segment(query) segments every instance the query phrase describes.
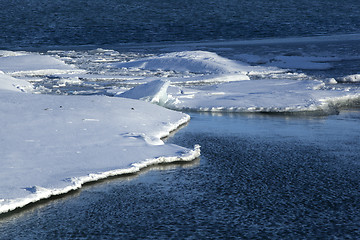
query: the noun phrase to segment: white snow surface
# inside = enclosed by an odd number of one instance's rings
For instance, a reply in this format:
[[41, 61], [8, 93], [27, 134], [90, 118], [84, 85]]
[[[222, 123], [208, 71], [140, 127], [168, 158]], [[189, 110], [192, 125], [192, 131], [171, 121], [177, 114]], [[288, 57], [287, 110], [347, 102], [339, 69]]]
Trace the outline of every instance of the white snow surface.
[[64, 96], [33, 94], [17, 92], [17, 88], [8, 83], [14, 78], [0, 74], [0, 110], [2, 114], [0, 121], [0, 213], [4, 213], [51, 196], [64, 193], [81, 187], [83, 183], [125, 173], [134, 173], [147, 166], [160, 163], [179, 161], [191, 161], [200, 155], [200, 148], [196, 145], [193, 150], [170, 144], [166, 144], [160, 139], [187, 122], [190, 117], [186, 114], [165, 109], [154, 104], [136, 100], [121, 98], [112, 98], [104, 96]]

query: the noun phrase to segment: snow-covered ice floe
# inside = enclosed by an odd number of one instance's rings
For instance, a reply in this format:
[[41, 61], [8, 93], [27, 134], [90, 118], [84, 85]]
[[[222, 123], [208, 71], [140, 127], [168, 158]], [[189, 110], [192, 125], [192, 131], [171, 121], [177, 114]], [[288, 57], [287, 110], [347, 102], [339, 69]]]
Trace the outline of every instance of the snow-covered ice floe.
[[199, 87], [194, 90], [194, 88], [183, 88], [181, 89], [174, 87], [171, 94], [174, 101], [168, 103], [169, 108], [180, 110], [197, 111], [224, 112], [266, 112], [281, 113], [320, 112], [323, 114], [331, 114], [337, 111], [339, 107], [360, 99], [360, 93], [357, 91], [339, 91], [322, 89], [324, 83], [320, 81], [308, 80], [279, 80], [281, 79], [271, 80], [257, 80], [242, 82], [230, 83], [226, 83], [214, 86]]
[[[161, 79], [148, 78], [143, 79], [144, 84], [133, 88], [126, 92], [119, 92], [117, 96], [133, 98], [157, 103], [168, 108], [183, 111], [230, 112], [259, 112], [292, 113], [306, 112], [311, 113], [332, 114], [337, 112], [339, 107], [350, 105], [354, 102], [358, 102], [360, 98], [359, 88], [331, 88], [326, 85], [337, 84], [337, 80], [331, 81], [329, 79], [315, 80], [297, 73], [286, 73], [286, 69], [274, 68], [274, 66], [280, 67], [303, 69], [314, 69], [323, 70], [331, 67], [328, 62], [340, 60], [334, 57], [315, 57], [283, 56], [274, 58], [276, 62], [272, 61], [272, 66], [267, 66], [269, 61], [262, 60], [253, 55], [238, 55], [237, 57], [247, 62], [261, 62], [265, 66], [250, 66], [245, 63], [221, 57], [214, 53], [202, 51], [187, 51], [170, 53], [145, 58], [123, 63], [112, 64], [120, 68], [164, 71], [171, 70], [177, 72], [194, 72], [198, 75], [181, 78], [187, 84], [181, 84], [180, 77], [165, 77]], [[357, 82], [358, 75], [344, 77], [341, 81]], [[250, 80], [250, 76], [262, 76], [257, 78]], [[272, 78], [265, 78], [272, 74]], [[291, 78], [286, 79], [289, 75]]]
[[63, 96], [22, 93], [29, 87], [28, 83], [1, 73], [0, 78], [0, 110], [2, 114], [0, 121], [0, 213], [4, 213], [51, 196], [65, 193], [81, 187], [84, 183], [116, 175], [136, 172], [145, 167], [155, 164], [179, 161], [190, 161], [200, 156], [200, 147], [196, 144], [193, 150], [170, 144], [165, 144], [161, 139], [188, 121], [190, 117], [186, 114], [169, 110], [159, 106], [142, 101], [122, 98], [112, 98], [104, 96]]
[[[325, 84], [321, 81], [309, 80], [293, 80], [267, 79], [265, 80], [258, 80], [235, 82], [212, 85], [188, 87], [169, 86], [169, 82], [159, 80], [141, 85], [119, 95], [120, 96], [143, 100], [157, 103], [171, 109], [187, 111], [218, 112], [256, 112], [279, 113], [309, 113], [314, 112], [324, 114], [333, 114], [337, 112], [339, 107], [345, 106], [354, 101], [360, 101], [360, 91], [329, 90], [324, 88]], [[159, 89], [153, 95], [151, 90]]]

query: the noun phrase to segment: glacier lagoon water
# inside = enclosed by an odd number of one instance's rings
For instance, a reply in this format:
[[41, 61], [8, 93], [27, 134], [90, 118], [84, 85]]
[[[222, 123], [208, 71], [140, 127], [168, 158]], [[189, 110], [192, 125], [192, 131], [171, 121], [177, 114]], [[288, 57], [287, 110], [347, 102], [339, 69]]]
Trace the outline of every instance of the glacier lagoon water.
[[150, 168], [138, 175], [122, 177], [104, 181], [86, 187], [69, 195], [43, 202], [19, 212], [5, 216], [0, 219], [0, 239], [7, 239], [158, 239], [251, 238], [287, 239], [310, 238], [358, 238], [360, 234], [360, 194], [358, 187], [360, 183], [359, 110], [349, 110], [337, 115], [321, 117], [300, 117], [253, 114], [217, 115], [192, 113], [192, 121], [166, 141], [190, 147], [195, 142], [202, 145], [202, 158], [190, 164], [173, 164]]

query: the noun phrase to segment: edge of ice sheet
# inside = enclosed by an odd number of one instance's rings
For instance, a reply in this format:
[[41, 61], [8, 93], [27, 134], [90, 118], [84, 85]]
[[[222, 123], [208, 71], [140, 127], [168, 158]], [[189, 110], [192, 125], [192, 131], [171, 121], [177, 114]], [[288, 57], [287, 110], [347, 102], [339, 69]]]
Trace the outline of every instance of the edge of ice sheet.
[[7, 113], [0, 119], [2, 136], [2, 146], [0, 150], [2, 157], [1, 181], [0, 214], [8, 212], [49, 197], [65, 193], [80, 188], [85, 183], [98, 180], [117, 175], [135, 173], [151, 165], [165, 163], [193, 160], [200, 156], [200, 145], [195, 145], [193, 150], [170, 144], [165, 144], [160, 140], [190, 120], [190, 116], [183, 113], [171, 111], [158, 106], [140, 101], [123, 98], [111, 98], [104, 96], [59, 96], [27, 94], [8, 90], [9, 86], [0, 85], [0, 109]]
[[[200, 156], [200, 145], [194, 145], [194, 149], [190, 149], [187, 153], [182, 154], [178, 156], [163, 157], [159, 157], [145, 160], [141, 162], [131, 164], [130, 168], [117, 169], [105, 172], [94, 174], [89, 174], [88, 176], [78, 177], [73, 178], [70, 180], [74, 183], [73, 190], [80, 188], [83, 184], [103, 179], [114, 176], [136, 173], [147, 167], [159, 164], [179, 162], [187, 162], [192, 161]], [[53, 190], [48, 190], [51, 191]]]
[[132, 164], [129, 168], [121, 169], [117, 169], [110, 171], [99, 173], [92, 173], [87, 176], [79, 177], [75, 177], [70, 180], [72, 184], [64, 188], [52, 189], [43, 188], [39, 186], [33, 186], [28, 188], [27, 190], [34, 192], [26, 198], [8, 200], [0, 199], [0, 215], [26, 206], [30, 204], [35, 203], [41, 200], [47, 199], [53, 196], [65, 194], [67, 193], [81, 188], [84, 184], [108, 178], [113, 176], [117, 176], [129, 174], [135, 174], [143, 169], [153, 165], [168, 163], [192, 161], [200, 156], [200, 145], [195, 145], [193, 150], [191, 150], [186, 154], [182, 154], [181, 156], [165, 157], [160, 157], [146, 160], [142, 162]]

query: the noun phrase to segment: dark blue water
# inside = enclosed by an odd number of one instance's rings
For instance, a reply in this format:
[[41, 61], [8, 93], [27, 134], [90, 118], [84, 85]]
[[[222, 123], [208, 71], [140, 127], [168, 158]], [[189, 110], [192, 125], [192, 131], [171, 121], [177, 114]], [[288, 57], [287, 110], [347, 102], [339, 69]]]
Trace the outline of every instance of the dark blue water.
[[202, 154], [201, 159], [189, 164], [179, 165], [167, 165], [149, 169], [139, 175], [105, 181], [87, 187], [70, 195], [40, 204], [0, 219], [0, 239], [326, 239], [339, 238], [358, 239], [360, 235], [360, 130], [358, 124], [360, 117], [360, 111], [346, 111], [339, 115], [327, 117], [292, 117], [260, 115], [233, 115], [217, 116], [193, 114], [191, 123], [168, 141], [190, 147], [196, 142], [202, 145]]
[[115, 45], [121, 43], [133, 43], [173, 41], [195, 41], [225, 39], [239, 39], [272, 38], [295, 36], [309, 36], [351, 33], [360, 33], [360, 2], [356, 0], [314, 0], [256, 0], [252, 1], [242, 0], [148, 0], [44, 0], [0, 0], [0, 48], [14, 49], [20, 47], [69, 46], [88, 45], [101, 46], [105, 44]]

